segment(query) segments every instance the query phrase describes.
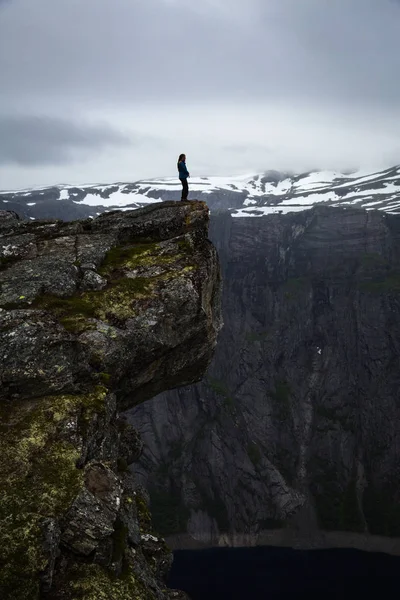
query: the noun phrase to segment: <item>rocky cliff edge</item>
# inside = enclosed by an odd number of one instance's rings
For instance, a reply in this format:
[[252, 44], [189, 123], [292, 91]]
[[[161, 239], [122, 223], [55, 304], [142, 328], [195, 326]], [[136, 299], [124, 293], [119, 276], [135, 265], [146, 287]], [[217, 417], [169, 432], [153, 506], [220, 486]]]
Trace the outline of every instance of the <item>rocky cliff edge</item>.
[[48, 599], [151, 599], [180, 598], [182, 594], [166, 589], [163, 579], [170, 566], [171, 555], [163, 540], [153, 532], [145, 492], [137, 486], [127, 467], [141, 455], [141, 438], [118, 413], [170, 388], [200, 380], [211, 358], [220, 326], [220, 274], [216, 251], [208, 239], [209, 208], [202, 202], [179, 203], [167, 202], [136, 211], [107, 213], [94, 220], [65, 223], [60, 221], [22, 222], [15, 213], [0, 212], [0, 430], [0, 595], [3, 600]]

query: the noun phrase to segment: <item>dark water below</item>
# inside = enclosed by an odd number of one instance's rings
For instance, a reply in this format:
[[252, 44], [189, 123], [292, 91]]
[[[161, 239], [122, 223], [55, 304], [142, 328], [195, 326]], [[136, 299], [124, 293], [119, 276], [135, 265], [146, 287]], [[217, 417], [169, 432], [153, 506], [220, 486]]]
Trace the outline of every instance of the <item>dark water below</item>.
[[346, 549], [302, 551], [285, 548], [258, 547], [254, 548], [233, 548], [181, 551], [174, 552], [174, 562], [168, 586], [186, 591], [193, 600], [265, 600], [306, 598], [310, 600], [351, 599], [356, 600], [363, 594], [374, 595], [377, 600], [396, 598], [400, 596], [400, 558], [384, 554], [370, 553]]

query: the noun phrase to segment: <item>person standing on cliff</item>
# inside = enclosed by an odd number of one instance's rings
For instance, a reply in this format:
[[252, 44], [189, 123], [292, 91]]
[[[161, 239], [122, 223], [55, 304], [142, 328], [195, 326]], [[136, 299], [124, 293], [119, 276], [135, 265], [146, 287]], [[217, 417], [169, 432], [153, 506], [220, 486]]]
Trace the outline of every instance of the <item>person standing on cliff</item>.
[[190, 175], [187, 169], [186, 164], [186, 154], [180, 154], [177, 165], [179, 176], [182, 186], [182, 194], [181, 201], [184, 201], [188, 200], [188, 196], [189, 190], [187, 178], [191, 176]]

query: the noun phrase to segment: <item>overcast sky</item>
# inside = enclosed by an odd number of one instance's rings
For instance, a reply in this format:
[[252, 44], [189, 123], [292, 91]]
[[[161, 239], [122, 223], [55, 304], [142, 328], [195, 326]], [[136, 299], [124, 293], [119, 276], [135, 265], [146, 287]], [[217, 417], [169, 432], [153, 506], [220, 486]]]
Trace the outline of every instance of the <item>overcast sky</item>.
[[192, 176], [240, 174], [274, 169], [300, 171], [315, 169], [376, 169], [400, 162], [400, 1], [393, 0], [0, 0], [0, 190], [58, 183], [129, 181], [148, 177], [175, 176], [177, 154], [185, 151]]

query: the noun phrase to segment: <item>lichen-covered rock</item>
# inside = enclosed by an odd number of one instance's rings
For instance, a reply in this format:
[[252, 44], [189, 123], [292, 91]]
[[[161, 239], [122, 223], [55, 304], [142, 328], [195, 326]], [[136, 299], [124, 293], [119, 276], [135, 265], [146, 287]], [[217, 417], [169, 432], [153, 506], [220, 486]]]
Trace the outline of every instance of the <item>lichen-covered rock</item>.
[[85, 473], [85, 484], [65, 516], [61, 541], [75, 553], [87, 556], [97, 549], [103, 540], [110, 538], [114, 531], [114, 527], [120, 507], [123, 487], [120, 478], [110, 469], [102, 463], [89, 463]]
[[209, 211], [203, 202], [166, 203], [135, 211], [108, 213], [91, 222], [23, 222], [13, 213], [0, 213], [0, 597], [4, 600], [66, 599], [163, 599], [171, 597], [163, 582], [172, 557], [164, 541], [153, 532], [146, 500], [127, 467], [141, 455], [142, 443], [136, 431], [119, 414], [120, 410], [138, 404], [165, 389], [200, 380], [212, 356], [220, 326], [220, 278], [217, 254], [207, 237]]

